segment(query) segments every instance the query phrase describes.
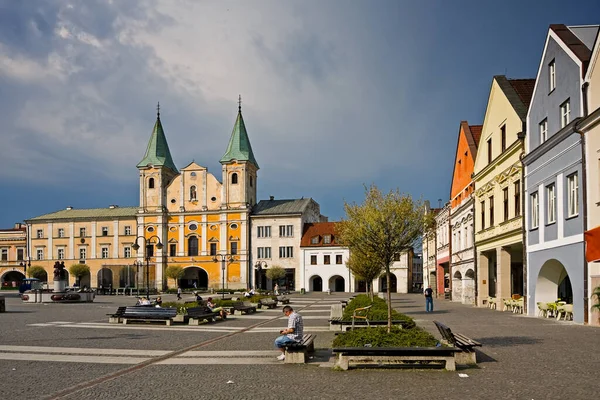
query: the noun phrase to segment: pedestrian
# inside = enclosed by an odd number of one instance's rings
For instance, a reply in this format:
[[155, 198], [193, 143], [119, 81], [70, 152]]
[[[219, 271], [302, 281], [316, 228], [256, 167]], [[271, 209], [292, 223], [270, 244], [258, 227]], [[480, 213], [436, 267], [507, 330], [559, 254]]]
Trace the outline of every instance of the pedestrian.
[[288, 317], [288, 328], [279, 331], [282, 336], [277, 337], [275, 341], [275, 346], [281, 351], [281, 355], [276, 358], [281, 361], [285, 360], [285, 348], [287, 345], [301, 341], [303, 336], [303, 319], [301, 315], [295, 312], [291, 306], [288, 305], [283, 308], [284, 315]]
[[178, 286], [177, 293], [177, 300], [181, 300], [182, 299], [181, 294], [182, 294], [182, 290], [180, 286]]
[[275, 283], [274, 290], [275, 295], [279, 295], [279, 287], [277, 283]]
[[433, 312], [433, 289], [432, 291], [430, 284], [424, 291], [426, 308], [426, 312]]
[[227, 313], [222, 307], [218, 307], [215, 303], [212, 302], [212, 297], [209, 297], [207, 300], [207, 307], [209, 307], [212, 312], [218, 312], [220, 316], [222, 319], [226, 319], [227, 317]]
[[155, 303], [159, 308], [162, 304], [162, 299], [159, 295], [156, 299]]

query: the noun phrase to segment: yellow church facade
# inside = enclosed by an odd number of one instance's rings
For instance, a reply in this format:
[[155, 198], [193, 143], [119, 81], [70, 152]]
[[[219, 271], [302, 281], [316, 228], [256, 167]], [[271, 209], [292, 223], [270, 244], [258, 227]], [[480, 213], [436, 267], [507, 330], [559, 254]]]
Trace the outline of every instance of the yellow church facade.
[[[66, 267], [80, 262], [90, 267], [90, 274], [78, 280], [81, 286], [95, 287], [130, 287], [163, 289], [167, 287], [230, 288], [247, 288], [250, 262], [249, 248], [250, 210], [256, 202], [258, 165], [253, 154], [240, 107], [225, 155], [220, 160], [222, 167], [220, 180], [194, 161], [178, 171], [172, 159], [159, 112], [144, 157], [137, 165], [139, 173], [139, 206], [127, 207], [112, 206], [100, 209], [66, 209], [26, 220], [30, 265], [43, 267], [51, 281], [55, 261], [64, 261]], [[167, 278], [167, 269], [174, 266], [181, 267], [185, 273], [178, 281]], [[76, 277], [69, 277], [69, 285], [76, 282]]]

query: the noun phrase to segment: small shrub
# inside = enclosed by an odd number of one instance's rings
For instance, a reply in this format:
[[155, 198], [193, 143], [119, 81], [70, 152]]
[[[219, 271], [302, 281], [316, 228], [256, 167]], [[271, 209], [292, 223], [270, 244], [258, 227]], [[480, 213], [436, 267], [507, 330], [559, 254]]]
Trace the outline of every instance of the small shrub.
[[393, 325], [391, 333], [387, 333], [387, 327], [367, 328], [354, 329], [343, 333], [334, 338], [333, 347], [364, 347], [367, 343], [374, 347], [435, 347], [438, 342], [432, 335], [420, 328], [406, 329], [402, 329]]

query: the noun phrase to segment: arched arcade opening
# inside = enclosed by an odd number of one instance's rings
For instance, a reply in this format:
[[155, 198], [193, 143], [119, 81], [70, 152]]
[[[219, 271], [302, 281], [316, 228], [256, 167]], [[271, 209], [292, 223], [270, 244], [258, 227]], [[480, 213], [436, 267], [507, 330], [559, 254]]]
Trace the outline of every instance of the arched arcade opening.
[[321, 277], [319, 276], [313, 276], [309, 279], [309, 283], [310, 291], [317, 292], [322, 292], [323, 290], [323, 281]]
[[573, 292], [570, 279], [566, 270], [563, 264], [557, 260], [552, 259], [545, 262], [540, 270], [537, 279], [535, 293], [535, 302], [549, 303], [554, 302], [559, 299], [565, 301], [569, 304], [573, 304]]
[[344, 292], [345, 290], [345, 279], [339, 275], [335, 275], [330, 278], [328, 284], [329, 289], [333, 292]]
[[203, 269], [199, 267], [195, 266], [191, 266], [184, 269], [184, 276], [178, 281], [178, 285], [183, 289], [190, 288], [207, 289], [209, 284], [208, 273]]

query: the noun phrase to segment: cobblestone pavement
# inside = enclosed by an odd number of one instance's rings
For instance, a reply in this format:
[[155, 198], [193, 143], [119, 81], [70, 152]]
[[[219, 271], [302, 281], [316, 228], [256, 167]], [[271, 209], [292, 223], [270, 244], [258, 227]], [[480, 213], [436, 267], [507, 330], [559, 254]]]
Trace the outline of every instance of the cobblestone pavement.
[[[442, 300], [435, 301], [435, 313], [425, 313], [422, 295], [393, 295], [393, 307], [417, 319], [418, 324], [439, 337], [432, 321], [439, 320], [453, 329], [483, 343], [476, 367], [456, 371], [359, 369], [342, 372], [333, 370], [326, 364], [334, 334], [327, 330], [328, 304], [345, 297], [338, 295], [309, 294], [293, 297], [291, 305], [304, 315], [306, 330], [317, 334], [315, 357], [306, 365], [282, 364], [273, 359], [278, 353], [271, 348], [278, 329], [286, 325], [280, 308], [199, 327], [171, 326], [108, 325], [106, 314], [112, 312], [120, 305], [130, 305], [133, 299], [121, 296], [99, 296], [92, 304], [23, 304], [13, 295], [7, 299], [7, 312], [0, 315], [0, 399], [32, 399], [55, 398], [58, 393], [82, 384], [81, 390], [64, 392], [66, 399], [168, 399], [172, 398], [243, 399], [280, 399], [292, 395], [306, 399], [352, 398], [365, 397], [384, 399], [417, 397], [456, 399], [583, 399], [596, 398], [600, 387], [598, 376], [600, 369], [600, 329], [566, 322], [534, 318], [486, 309], [479, 309]], [[219, 351], [220, 357], [205, 356]], [[125, 355], [110, 357], [121, 350]]]

